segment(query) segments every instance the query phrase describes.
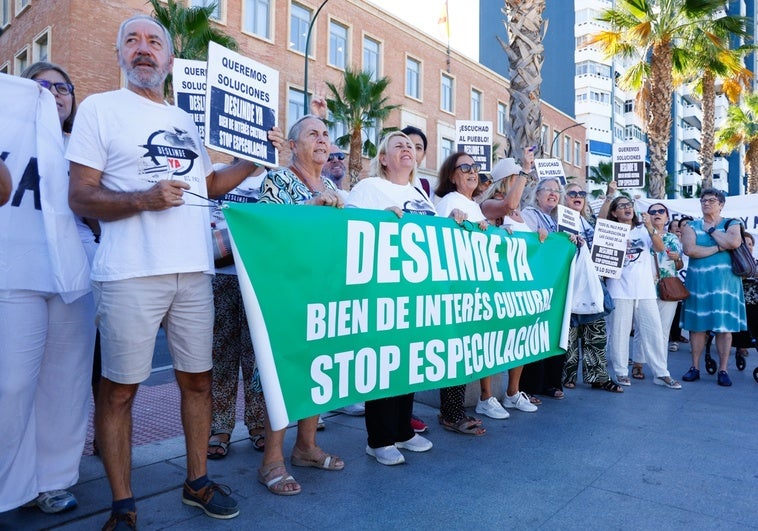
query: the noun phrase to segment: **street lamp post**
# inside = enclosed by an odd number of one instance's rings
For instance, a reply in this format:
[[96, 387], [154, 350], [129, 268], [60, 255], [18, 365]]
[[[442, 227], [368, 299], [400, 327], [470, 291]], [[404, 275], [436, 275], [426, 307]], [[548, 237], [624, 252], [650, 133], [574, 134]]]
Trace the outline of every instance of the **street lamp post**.
[[576, 123], [558, 131], [558, 133], [554, 135], [554, 138], [551, 144], [549, 152], [549, 158], [553, 158], [553, 154], [556, 141], [559, 139], [561, 134], [566, 131], [575, 127], [585, 125], [581, 121], [580, 123]]
[[316, 11], [310, 22], [306, 38], [305, 49], [304, 79], [304, 113], [306, 113], [309, 105], [308, 84], [308, 74], [309, 46], [312, 29], [319, 14], [322, 9], [329, 0], [324, 0]]

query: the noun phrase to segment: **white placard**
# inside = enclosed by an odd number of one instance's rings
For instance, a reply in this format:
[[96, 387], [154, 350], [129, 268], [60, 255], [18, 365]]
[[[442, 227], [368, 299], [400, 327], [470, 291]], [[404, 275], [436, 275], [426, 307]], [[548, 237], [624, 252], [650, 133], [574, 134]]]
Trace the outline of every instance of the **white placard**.
[[268, 166], [278, 166], [278, 153], [267, 137], [268, 131], [277, 124], [278, 92], [279, 72], [212, 42], [208, 51], [208, 70], [205, 119], [206, 129], [205, 145], [213, 149]]
[[535, 170], [540, 180], [547, 178], [557, 178], [560, 182], [562, 186], [565, 186], [567, 182], [563, 165], [559, 159], [535, 159], [534, 164]]
[[490, 173], [491, 167], [493, 130], [491, 121], [468, 121], [456, 120], [456, 152], [464, 152], [473, 158], [474, 162], [481, 166], [480, 172]]
[[645, 184], [645, 160], [647, 147], [645, 143], [637, 142], [626, 142], [621, 144], [613, 143], [613, 174], [619, 189], [642, 188]]
[[630, 226], [626, 224], [615, 222], [605, 219], [598, 219], [595, 228], [591, 257], [597, 273], [602, 276], [616, 279], [620, 278], [627, 249], [627, 245]]
[[557, 216], [558, 230], [561, 231], [579, 235], [581, 229], [580, 213], [577, 211], [562, 205], [557, 205]]

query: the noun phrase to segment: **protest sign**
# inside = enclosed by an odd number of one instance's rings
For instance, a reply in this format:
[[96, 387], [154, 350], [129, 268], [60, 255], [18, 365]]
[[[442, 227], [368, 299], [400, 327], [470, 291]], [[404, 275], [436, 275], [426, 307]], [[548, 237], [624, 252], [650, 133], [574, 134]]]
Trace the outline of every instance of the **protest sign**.
[[645, 181], [645, 170], [646, 144], [638, 142], [626, 142], [621, 144], [613, 143], [613, 173], [619, 189], [638, 188], [644, 187]]
[[579, 234], [582, 229], [579, 212], [563, 205], [557, 205], [557, 222], [559, 231], [567, 232], [573, 234]]
[[268, 140], [268, 131], [277, 124], [278, 88], [278, 72], [268, 67], [212, 42], [209, 44], [206, 95], [206, 132], [205, 145], [222, 152], [268, 166], [278, 165], [277, 151]]
[[172, 74], [172, 81], [175, 104], [192, 116], [202, 140], [205, 138], [205, 107], [206, 85], [206, 62], [175, 58]]
[[555, 178], [559, 180], [562, 186], [565, 186], [567, 182], [563, 165], [559, 159], [535, 159], [534, 164], [535, 170], [539, 179], [551, 178]]
[[554, 233], [541, 245], [537, 233], [513, 233], [493, 227], [484, 232], [469, 224], [464, 228], [447, 218], [406, 215], [399, 220], [392, 212], [294, 205], [230, 204], [223, 210], [231, 232], [237, 268], [272, 427], [280, 430], [290, 421], [361, 401], [461, 384], [532, 361], [563, 353], [568, 330], [567, 291], [571, 262], [576, 248], [566, 234]]
[[493, 134], [491, 121], [468, 121], [456, 120], [456, 136], [457, 152], [464, 152], [473, 158], [474, 162], [481, 166], [480, 172], [488, 173], [491, 169], [492, 151], [492, 142]]
[[629, 225], [604, 219], [598, 219], [595, 228], [591, 257], [597, 272], [600, 276], [616, 279], [620, 278], [627, 249], [628, 235], [630, 229]]

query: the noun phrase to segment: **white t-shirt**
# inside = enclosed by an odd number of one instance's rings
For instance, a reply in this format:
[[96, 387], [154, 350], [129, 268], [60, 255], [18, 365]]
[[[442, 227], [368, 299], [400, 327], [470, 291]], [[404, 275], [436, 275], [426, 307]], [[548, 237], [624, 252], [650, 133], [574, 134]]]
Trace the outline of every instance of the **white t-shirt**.
[[657, 299], [654, 276], [655, 266], [650, 250], [652, 246], [652, 241], [649, 234], [643, 224], [630, 230], [621, 277], [617, 279], [607, 279], [606, 284], [610, 294], [615, 299]]
[[360, 180], [351, 191], [345, 204], [346, 207], [353, 207], [380, 210], [395, 206], [404, 212], [417, 214], [436, 215], [435, 207], [427, 195], [420, 187], [416, 187], [411, 184], [401, 185], [395, 184], [386, 179], [378, 177], [372, 177]]
[[445, 217], [449, 216], [453, 209], [458, 209], [467, 214], [467, 220], [472, 222], [477, 223], [486, 219], [480, 208], [479, 204], [456, 191], [444, 195], [437, 204], [436, 208], [438, 215]]
[[[206, 178], [212, 171], [210, 159], [200, 140], [195, 124], [189, 115], [177, 107], [157, 103], [126, 89], [89, 96], [80, 106], [66, 156], [69, 160], [102, 171], [101, 185], [111, 190], [127, 192], [147, 190], [161, 179], [181, 180], [191, 185], [190, 191], [207, 198]], [[144, 211], [120, 220], [101, 222], [102, 235], [92, 268], [92, 280], [102, 281], [187, 272], [214, 272], [209, 228], [209, 202], [185, 193], [185, 205], [161, 211]]]

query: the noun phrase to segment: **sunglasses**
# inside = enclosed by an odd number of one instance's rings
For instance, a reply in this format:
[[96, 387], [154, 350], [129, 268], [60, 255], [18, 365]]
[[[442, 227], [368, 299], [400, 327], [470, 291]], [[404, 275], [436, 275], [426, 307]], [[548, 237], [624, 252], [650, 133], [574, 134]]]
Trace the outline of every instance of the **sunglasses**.
[[36, 79], [35, 81], [42, 87], [46, 89], [51, 90], [53, 87], [59, 95], [68, 95], [73, 94], [74, 90], [73, 84], [60, 82], [55, 83], [42, 79]]
[[476, 173], [478, 174], [481, 168], [481, 164], [472, 164], [464, 163], [455, 167], [455, 169], [460, 169], [462, 173], [470, 174], [471, 173]]
[[345, 158], [345, 154], [343, 153], [330, 153], [328, 157], [328, 162], [332, 162], [336, 159], [340, 161], [344, 160]]
[[571, 198], [586, 198], [588, 192], [582, 191], [571, 190], [571, 191], [566, 192], [566, 195]]
[[621, 203], [617, 204], [616, 209], [632, 209], [633, 207], [633, 203], [627, 203]]
[[666, 209], [665, 208], [661, 208], [659, 209], [650, 209], [648, 210], [648, 214], [655, 215], [665, 214], [666, 213]]

